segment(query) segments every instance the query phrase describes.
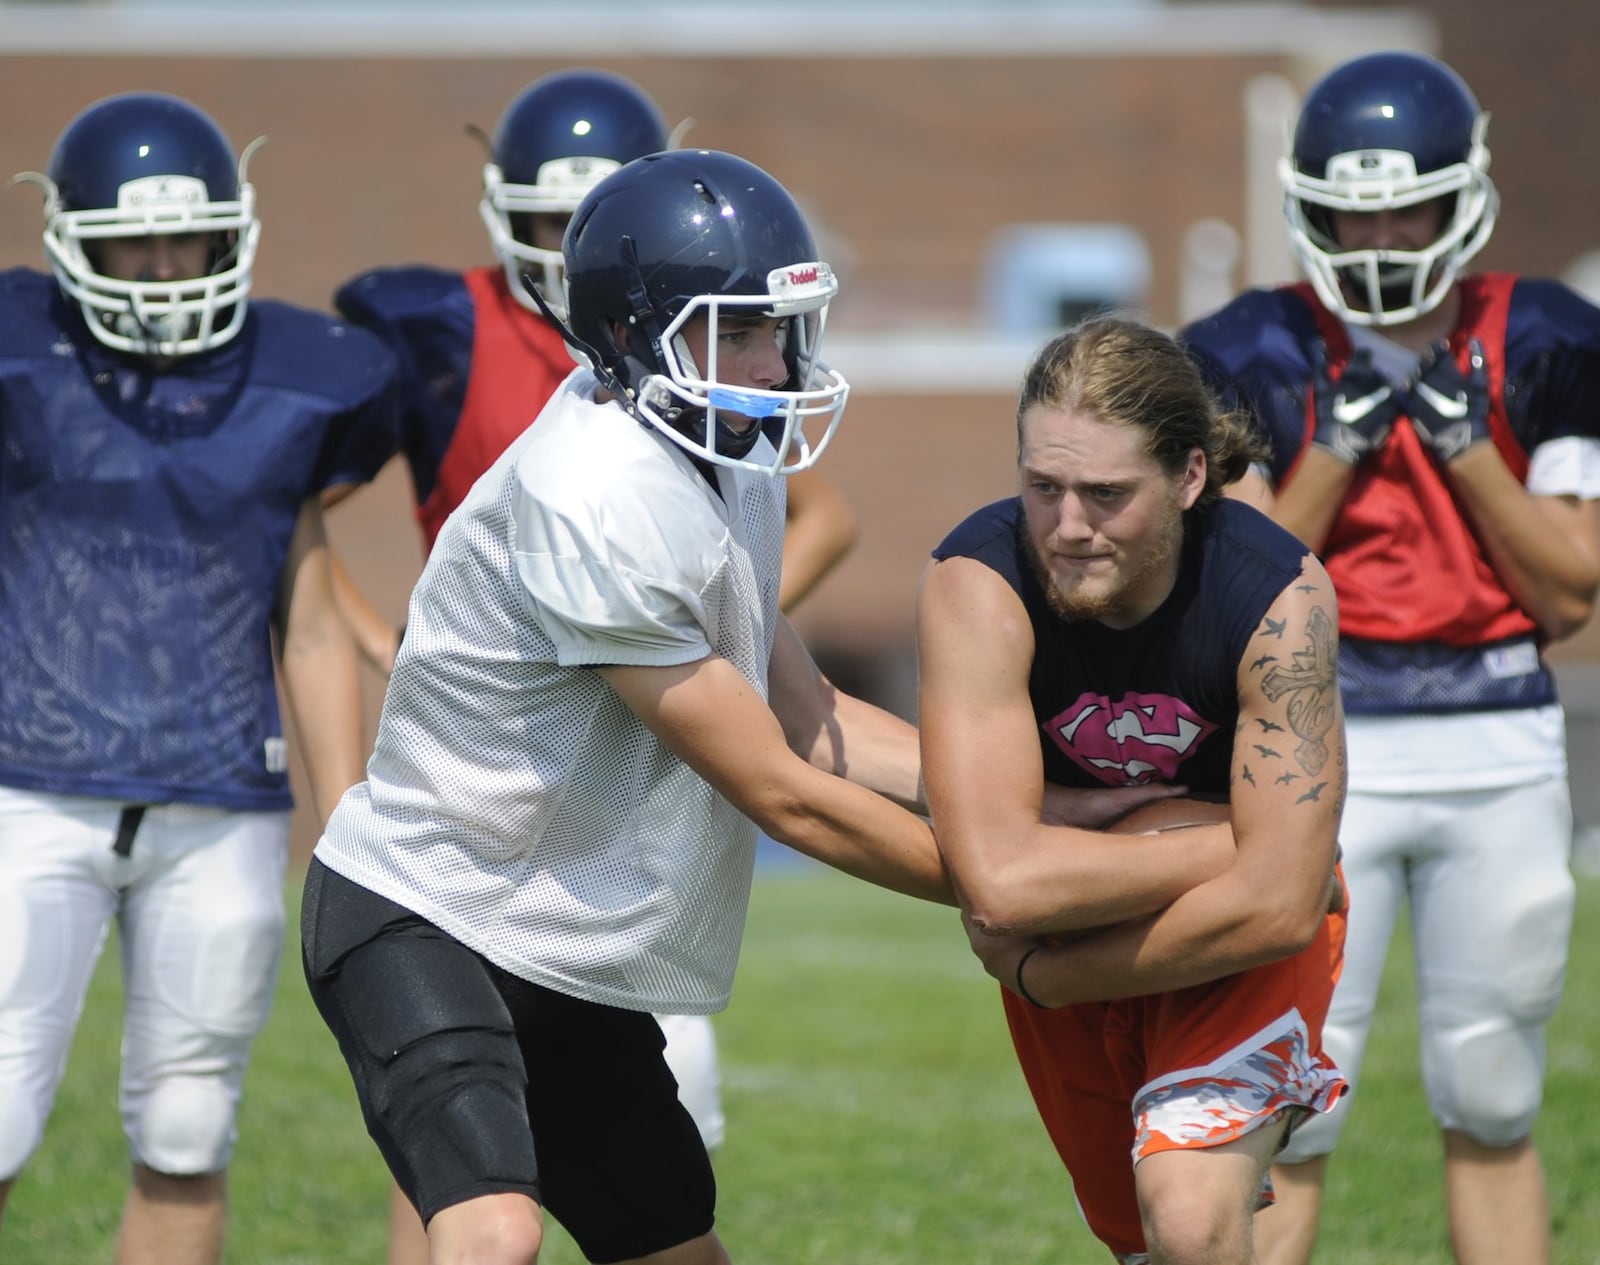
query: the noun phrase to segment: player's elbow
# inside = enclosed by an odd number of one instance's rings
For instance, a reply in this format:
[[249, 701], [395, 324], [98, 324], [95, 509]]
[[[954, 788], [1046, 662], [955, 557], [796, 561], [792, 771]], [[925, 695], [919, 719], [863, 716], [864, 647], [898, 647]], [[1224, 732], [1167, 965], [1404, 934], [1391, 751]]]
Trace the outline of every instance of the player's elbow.
[[791, 846], [798, 846], [814, 829], [818, 816], [808, 805], [805, 798], [786, 778], [766, 778], [738, 788], [738, 793], [729, 796], [737, 808], [763, 832], [773, 839]]
[[1294, 956], [1309, 948], [1314, 942], [1326, 914], [1320, 913], [1311, 918], [1299, 917], [1282, 919], [1274, 928], [1274, 934], [1269, 945], [1269, 951], [1273, 960]]
[[1040, 909], [1040, 887], [1016, 866], [990, 865], [972, 872], [954, 874], [954, 880], [963, 909], [979, 928], [992, 934], [1031, 934], [1047, 928], [1045, 923], [1060, 929], [1070, 922], [1071, 911], [1059, 909], [1049, 911]]
[[1596, 595], [1600, 582], [1580, 591], [1576, 590], [1558, 594], [1549, 602], [1538, 620], [1541, 631], [1549, 641], [1557, 641], [1574, 635], [1585, 627], [1594, 612]]
[[1326, 896], [1319, 895], [1316, 900], [1284, 900], [1267, 903], [1260, 909], [1255, 928], [1262, 962], [1272, 961], [1296, 955], [1310, 947], [1320, 933], [1327, 911]]

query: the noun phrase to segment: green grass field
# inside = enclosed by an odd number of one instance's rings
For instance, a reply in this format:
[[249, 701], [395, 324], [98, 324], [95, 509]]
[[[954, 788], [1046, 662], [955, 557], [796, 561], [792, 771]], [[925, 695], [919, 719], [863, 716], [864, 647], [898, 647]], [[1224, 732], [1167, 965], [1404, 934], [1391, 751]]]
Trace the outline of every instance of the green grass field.
[[[730, 1138], [718, 1159], [721, 1232], [737, 1261], [768, 1265], [1101, 1265], [1110, 1259], [1077, 1220], [1067, 1183], [1039, 1124], [1009, 1050], [994, 990], [968, 954], [953, 915], [817, 870], [764, 873], [757, 886], [734, 1004], [719, 1020]], [[293, 951], [250, 1077], [233, 1177], [233, 1213], [227, 1257], [231, 1265], [380, 1265], [387, 1177], [361, 1128], [343, 1065], [309, 1003]], [[1393, 956], [1361, 1094], [1333, 1170], [1320, 1261], [1328, 1265], [1444, 1265], [1448, 1261], [1439, 1196], [1438, 1143], [1417, 1087], [1409, 959], [1402, 942]], [[0, 1240], [0, 1260], [12, 1265], [109, 1262], [127, 1166], [115, 1114], [116, 1055], [121, 1011], [110, 953], [96, 978], [67, 1078], [43, 1148], [16, 1188]], [[1563, 1008], [1553, 1029], [1546, 1108], [1538, 1131], [1552, 1190], [1558, 1263], [1600, 1263], [1600, 1113], [1596, 1061], [1600, 1045], [1600, 879], [1581, 885], [1577, 935]], [[578, 1252], [556, 1231], [544, 1258], [550, 1265], [578, 1265]]]

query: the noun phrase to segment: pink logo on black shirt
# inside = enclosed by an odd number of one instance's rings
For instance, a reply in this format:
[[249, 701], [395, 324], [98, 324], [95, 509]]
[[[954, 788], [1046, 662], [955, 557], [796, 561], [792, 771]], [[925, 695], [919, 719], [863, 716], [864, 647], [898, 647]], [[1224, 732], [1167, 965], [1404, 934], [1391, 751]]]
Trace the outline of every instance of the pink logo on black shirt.
[[1177, 781], [1180, 765], [1216, 727], [1182, 701], [1167, 695], [1128, 693], [1118, 702], [1088, 692], [1043, 726], [1065, 755], [1108, 786]]

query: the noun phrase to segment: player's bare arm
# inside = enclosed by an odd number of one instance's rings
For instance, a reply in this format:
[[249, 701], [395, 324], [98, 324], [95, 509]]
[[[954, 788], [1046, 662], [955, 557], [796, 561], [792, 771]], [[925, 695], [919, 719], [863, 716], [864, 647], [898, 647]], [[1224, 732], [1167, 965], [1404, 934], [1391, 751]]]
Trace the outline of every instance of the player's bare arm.
[[781, 620], [775, 636], [768, 677], [769, 705], [782, 726], [789, 748], [811, 765], [879, 793], [916, 812], [925, 812], [920, 779], [920, 754], [916, 730], [899, 717], [836, 689], [823, 675], [786, 618]]
[[[791, 625], [785, 619], [775, 638], [769, 674], [769, 703], [782, 724], [791, 749], [815, 766], [883, 794], [915, 812], [926, 813], [917, 730], [901, 718], [837, 689], [820, 671]], [[1071, 788], [1045, 784], [1039, 817], [1047, 824], [1099, 830], [1154, 799], [1181, 794], [1181, 787], [1154, 785], [1121, 787]]]
[[[1301, 575], [1278, 596], [1252, 638], [1237, 673], [1240, 702], [1230, 793], [1235, 854], [1226, 871], [1182, 894], [1157, 915], [1111, 927], [1069, 944], [1041, 948], [1028, 963], [1029, 992], [1044, 1004], [1055, 1005], [1141, 995], [1199, 984], [1299, 952], [1313, 940], [1329, 907], [1329, 885], [1337, 851], [1337, 827], [1345, 793], [1346, 771], [1342, 713], [1336, 681], [1337, 611], [1331, 583], [1317, 559], [1308, 554]], [[999, 979], [1030, 945], [987, 945], [980, 956]], [[1172, 832], [1176, 839], [1200, 834], [1212, 827]]]
[[731, 663], [714, 654], [690, 664], [668, 667], [608, 666], [598, 670], [629, 707], [662, 742], [771, 837], [821, 861], [870, 882], [923, 899], [954, 903], [928, 823], [881, 795], [813, 765], [793, 752], [775, 713]]
[[285, 563], [278, 601], [278, 629], [285, 697], [294, 719], [319, 820], [325, 822], [345, 790], [364, 775], [364, 742], [357, 661], [354, 644], [333, 595], [329, 549], [318, 498], [308, 498], [302, 505]]
[[1044, 784], [1040, 816], [1042, 824], [1097, 830], [1105, 829], [1121, 821], [1134, 811], [1157, 801], [1177, 799], [1187, 788], [1174, 784], [1152, 783], [1136, 785], [1087, 788], [1065, 787], [1048, 782]]
[[[927, 794], [939, 844], [964, 909], [983, 928], [1021, 933], [1061, 931], [1097, 926], [1151, 913], [1201, 881], [1221, 873], [1232, 859], [1232, 839], [1225, 827], [1207, 828], [1181, 843], [1165, 836], [1114, 837], [1091, 830], [1046, 825], [1040, 820], [1045, 787], [1037, 727], [1027, 688], [1035, 641], [1022, 603], [1004, 580], [979, 562], [959, 557], [932, 564], [925, 575], [917, 613], [921, 682], [920, 727]], [[1171, 794], [1169, 788], [1146, 788], [1147, 799]]]
[[1492, 443], [1477, 443], [1447, 464], [1446, 471], [1502, 583], [1550, 640], [1572, 635], [1589, 620], [1600, 584], [1600, 525], [1595, 502], [1569, 497], [1534, 496], [1511, 472]]
[[1272, 515], [1276, 497], [1271, 484], [1257, 469], [1252, 468], [1246, 474], [1224, 489], [1224, 495], [1230, 499], [1237, 500], [1250, 505], [1269, 517]]
[[380, 612], [351, 576], [339, 553], [330, 551], [330, 572], [337, 604], [351, 631], [361, 658], [384, 677], [391, 675], [398, 652], [401, 630]]
[[1270, 881], [1277, 865], [1272, 853], [1274, 831], [1289, 830], [1289, 885], [1279, 889], [1290, 940], [1302, 933], [1309, 942], [1327, 906], [1327, 880], [1337, 856], [1337, 830], [1345, 799], [1347, 769], [1340, 698], [1337, 683], [1337, 607], [1332, 585], [1320, 563], [1310, 554], [1300, 575], [1269, 609], [1239, 669], [1241, 712], [1235, 743], [1230, 797], [1235, 831], [1242, 848], [1235, 872], [1247, 859], [1243, 851], [1246, 835], [1254, 845], [1249, 859], [1263, 881]]
[[1340, 461], [1325, 450], [1312, 445], [1308, 447], [1289, 477], [1272, 495], [1271, 508], [1266, 511], [1272, 519], [1295, 536], [1310, 549], [1320, 551], [1324, 546], [1339, 508], [1354, 478], [1355, 468]]
[[[330, 570], [336, 601], [350, 628], [361, 658], [384, 677], [390, 676], [398, 649], [399, 631], [391, 621], [382, 615], [349, 573], [341, 557], [330, 548]], [[360, 485], [342, 482], [325, 489], [320, 499], [324, 513], [346, 500]]]
[[858, 522], [852, 507], [836, 483], [814, 468], [787, 477], [787, 512], [779, 600], [781, 610], [788, 611], [804, 598], [853, 547], [858, 533]]

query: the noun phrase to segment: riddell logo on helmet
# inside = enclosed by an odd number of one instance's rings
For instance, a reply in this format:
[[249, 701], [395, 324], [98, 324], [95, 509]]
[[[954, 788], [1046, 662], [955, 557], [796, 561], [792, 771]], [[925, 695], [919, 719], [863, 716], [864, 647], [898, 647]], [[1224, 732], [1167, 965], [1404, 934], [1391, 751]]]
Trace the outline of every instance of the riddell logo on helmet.
[[787, 275], [790, 283], [794, 285], [801, 285], [814, 283], [818, 281], [820, 276], [820, 269], [814, 265], [807, 268], [796, 270], [790, 270]]

